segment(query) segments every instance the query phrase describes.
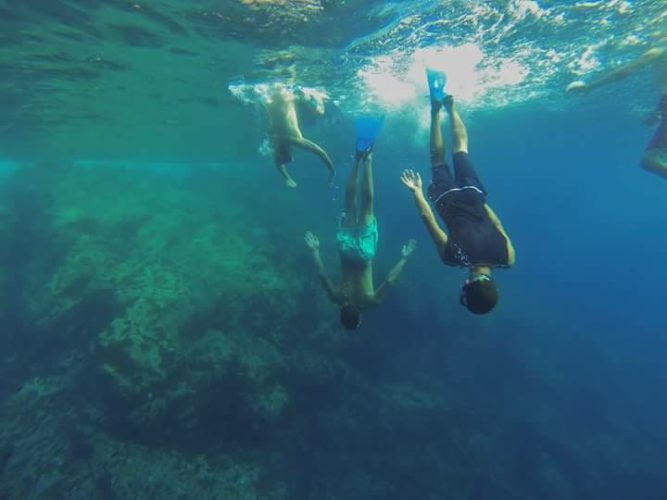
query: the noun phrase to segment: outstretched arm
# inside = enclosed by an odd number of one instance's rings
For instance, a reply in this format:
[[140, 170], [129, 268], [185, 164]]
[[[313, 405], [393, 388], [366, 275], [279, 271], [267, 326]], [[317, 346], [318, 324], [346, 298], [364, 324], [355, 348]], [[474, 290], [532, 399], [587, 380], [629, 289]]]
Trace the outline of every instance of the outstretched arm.
[[576, 92], [589, 91], [615, 81], [617, 81], [635, 73], [653, 62], [657, 59], [665, 55], [665, 47], [655, 47], [646, 51], [638, 58], [628, 63], [607, 72], [589, 82], [580, 81], [576, 81], [569, 84], [566, 90], [569, 92]]
[[422, 182], [420, 174], [416, 173], [411, 170], [405, 170], [401, 176], [401, 180], [413, 193], [416, 204], [420, 215], [432, 239], [436, 246], [439, 255], [444, 255], [448, 239], [446, 234], [439, 226], [430, 206], [427, 201], [423, 193]]
[[317, 268], [319, 278], [322, 285], [330, 299], [330, 300], [336, 304], [340, 304], [340, 293], [333, 285], [327, 275], [322, 262], [319, 250], [319, 240], [312, 232], [306, 232], [305, 239], [307, 245], [312, 251], [313, 258]]
[[416, 241], [413, 239], [403, 246], [400, 259], [388, 273], [383, 283], [376, 289], [374, 298], [376, 303], [379, 303], [383, 301], [388, 290], [396, 281], [401, 273], [409, 257], [413, 252], [416, 247]]

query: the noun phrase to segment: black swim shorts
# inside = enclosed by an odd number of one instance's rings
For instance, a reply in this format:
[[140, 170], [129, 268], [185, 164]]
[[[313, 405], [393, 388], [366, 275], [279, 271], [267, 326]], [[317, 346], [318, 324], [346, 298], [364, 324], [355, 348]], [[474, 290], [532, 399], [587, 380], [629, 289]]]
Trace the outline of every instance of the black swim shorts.
[[276, 164], [283, 165], [289, 164], [293, 159], [290, 146], [282, 142], [281, 142], [274, 145], [274, 160]]
[[453, 178], [449, 168], [446, 164], [434, 165], [432, 169], [432, 181], [428, 189], [428, 195], [430, 200], [436, 204], [444, 195], [469, 189], [477, 192], [484, 197], [487, 194], [466, 152], [458, 152], [453, 155], [454, 174]]

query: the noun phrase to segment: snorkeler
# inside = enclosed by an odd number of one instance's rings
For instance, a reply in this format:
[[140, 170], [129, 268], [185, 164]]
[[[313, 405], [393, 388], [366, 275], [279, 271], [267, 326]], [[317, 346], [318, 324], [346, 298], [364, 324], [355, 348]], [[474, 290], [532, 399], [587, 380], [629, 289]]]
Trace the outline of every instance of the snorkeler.
[[[457, 111], [452, 96], [444, 94], [445, 73], [428, 70], [428, 77], [431, 99], [430, 149], [432, 173], [432, 182], [428, 189], [428, 196], [448, 230], [449, 236], [441, 228], [436, 220], [423, 192], [421, 175], [410, 170], [405, 170], [401, 177], [402, 182], [412, 191], [420, 214], [443, 262], [447, 265], [468, 268], [468, 276], [461, 290], [460, 301], [471, 313], [484, 314], [493, 309], [498, 300], [498, 290], [491, 276], [492, 268], [513, 266], [515, 259], [515, 252], [511, 242], [496, 214], [486, 203], [486, 193], [468, 157], [468, 140], [466, 128]], [[454, 176], [445, 162], [445, 149], [441, 129], [441, 110], [443, 105], [450, 117], [453, 137], [453, 158]]]
[[[312, 252], [321, 283], [332, 302], [340, 307], [340, 321], [347, 330], [356, 330], [361, 325], [361, 311], [382, 302], [390, 286], [394, 284], [416, 246], [415, 240], [411, 240], [402, 248], [400, 260], [389, 272], [384, 282], [376, 289], [374, 288], [372, 263], [375, 256], [378, 239], [378, 228], [373, 206], [372, 148], [381, 124], [381, 118], [361, 118], [356, 121], [357, 136], [355, 158], [345, 194], [345, 210], [341, 216], [337, 239], [342, 275], [341, 284], [337, 287], [333, 285], [327, 276], [320, 255], [318, 238], [309, 231], [305, 236], [305, 241]], [[360, 205], [357, 211], [357, 198], [358, 194]], [[362, 180], [358, 180], [360, 169]]]
[[320, 97], [306, 92], [299, 88], [293, 89], [281, 84], [272, 85], [269, 95], [264, 104], [268, 116], [269, 134], [274, 157], [275, 166], [284, 178], [287, 186], [294, 189], [297, 185], [287, 170], [287, 165], [293, 160], [292, 147], [296, 147], [317, 155], [330, 172], [330, 182], [335, 175], [335, 167], [329, 155], [318, 145], [303, 137], [299, 125], [296, 104], [305, 104], [308, 110], [319, 116], [324, 115], [324, 103]]
[[667, 179], [667, 36], [663, 33], [655, 44], [635, 60], [607, 72], [588, 82], [582, 81], [576, 81], [569, 84], [566, 90], [570, 92], [586, 93], [592, 90], [612, 82], [617, 81], [635, 73], [649, 65], [653, 67], [661, 96], [660, 100], [656, 109], [646, 121], [647, 125], [652, 125], [659, 121], [659, 125], [653, 136], [647, 145], [641, 159], [640, 165], [646, 170]]

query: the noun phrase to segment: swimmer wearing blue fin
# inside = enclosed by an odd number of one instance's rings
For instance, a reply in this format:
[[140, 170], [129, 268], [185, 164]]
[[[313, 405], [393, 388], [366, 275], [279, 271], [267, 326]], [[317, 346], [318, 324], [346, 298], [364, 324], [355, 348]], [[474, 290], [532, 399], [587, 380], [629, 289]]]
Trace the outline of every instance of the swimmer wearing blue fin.
[[351, 173], [346, 187], [344, 211], [340, 217], [339, 228], [336, 236], [342, 274], [340, 286], [334, 286], [328, 277], [321, 259], [319, 238], [309, 231], [305, 234], [305, 242], [312, 252], [321, 283], [332, 302], [340, 307], [340, 322], [346, 330], [357, 330], [361, 324], [362, 310], [378, 305], [383, 301], [389, 288], [395, 283], [416, 246], [415, 240], [411, 240], [402, 248], [400, 261], [389, 271], [384, 282], [376, 289], [373, 283], [373, 269], [372, 265], [376, 252], [378, 240], [378, 226], [374, 211], [374, 195], [372, 165], [372, 151], [383, 122], [383, 116], [364, 116], [355, 119], [355, 157]]
[[[442, 72], [428, 71], [427, 75], [431, 101], [430, 150], [432, 173], [432, 181], [427, 191], [428, 197], [447, 228], [448, 234], [439, 225], [424, 193], [420, 174], [411, 170], [404, 170], [400, 180], [413, 194], [420, 215], [445, 265], [468, 268], [468, 276], [461, 289], [460, 303], [474, 314], [485, 314], [491, 311], [498, 302], [499, 294], [491, 275], [493, 268], [513, 266], [515, 259], [515, 249], [500, 220], [486, 202], [487, 193], [468, 157], [468, 137], [466, 128], [457, 110], [452, 96], [446, 94], [444, 88], [446, 80]], [[445, 149], [441, 128], [443, 106], [450, 117], [453, 141], [453, 174], [446, 162]]]

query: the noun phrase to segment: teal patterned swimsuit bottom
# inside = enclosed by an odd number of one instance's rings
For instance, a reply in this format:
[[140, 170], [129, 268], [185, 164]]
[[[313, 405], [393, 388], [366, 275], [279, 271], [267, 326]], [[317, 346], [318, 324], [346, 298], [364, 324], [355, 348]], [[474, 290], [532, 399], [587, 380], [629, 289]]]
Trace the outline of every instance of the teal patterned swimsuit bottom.
[[378, 227], [376, 218], [374, 216], [370, 223], [366, 225], [353, 227], [344, 227], [340, 226], [336, 236], [339, 250], [341, 257], [347, 261], [359, 263], [365, 263], [371, 261], [375, 257], [378, 239]]

